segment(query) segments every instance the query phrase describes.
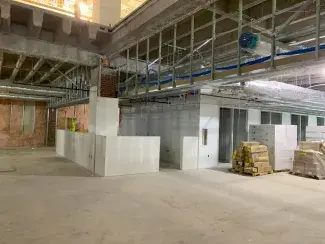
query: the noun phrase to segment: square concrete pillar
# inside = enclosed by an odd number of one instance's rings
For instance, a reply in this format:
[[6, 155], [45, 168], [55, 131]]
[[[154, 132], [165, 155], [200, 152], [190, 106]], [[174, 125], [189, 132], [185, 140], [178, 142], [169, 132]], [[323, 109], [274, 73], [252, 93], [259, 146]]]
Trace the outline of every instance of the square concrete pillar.
[[291, 114], [289, 113], [284, 112], [283, 114], [282, 112], [282, 124], [285, 125], [291, 125]]

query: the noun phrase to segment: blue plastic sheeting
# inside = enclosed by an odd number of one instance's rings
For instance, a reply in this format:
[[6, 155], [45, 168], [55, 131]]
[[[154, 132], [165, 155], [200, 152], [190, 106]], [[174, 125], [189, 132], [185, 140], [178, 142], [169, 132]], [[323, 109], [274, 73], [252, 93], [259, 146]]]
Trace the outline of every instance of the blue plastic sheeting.
[[[276, 54], [276, 56], [291, 56], [309, 53], [316, 51], [316, 47], [312, 47], [310, 48], [300, 49], [287, 52], [281, 53]], [[241, 67], [249, 66], [265, 62], [271, 59], [271, 55], [259, 58], [252, 61], [245, 62], [241, 64]], [[192, 78], [196, 78], [207, 75], [211, 74], [211, 68], [210, 70], [206, 70], [201, 72], [192, 74], [192, 76]], [[238, 65], [234, 64], [236, 65], [224, 66], [226, 67], [221, 67], [214, 69], [217, 71], [223, 71], [237, 69]], [[191, 78], [191, 76], [189, 75], [179, 75], [181, 76], [176, 76], [176, 80], [189, 79]], [[167, 79], [159, 81], [161, 85], [173, 82], [173, 78], [169, 78]], [[148, 82], [148, 86], [156, 86], [158, 85], [158, 81], [150, 81], [152, 82]], [[325, 50], [325, 44], [321, 44], [323, 45], [320, 45], [320, 50]], [[140, 81], [141, 84], [145, 84], [145, 78]], [[126, 88], [122, 88], [121, 87], [120, 92], [124, 92]], [[168, 76], [171, 77], [171, 75]]]

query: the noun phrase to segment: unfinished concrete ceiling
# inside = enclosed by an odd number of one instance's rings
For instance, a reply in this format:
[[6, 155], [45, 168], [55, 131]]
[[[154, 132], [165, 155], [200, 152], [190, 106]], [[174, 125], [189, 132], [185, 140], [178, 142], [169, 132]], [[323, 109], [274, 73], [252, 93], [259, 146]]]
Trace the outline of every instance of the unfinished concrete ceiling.
[[135, 10], [145, 2], [148, 0], [121, 0], [121, 17], [122, 19], [128, 15]]

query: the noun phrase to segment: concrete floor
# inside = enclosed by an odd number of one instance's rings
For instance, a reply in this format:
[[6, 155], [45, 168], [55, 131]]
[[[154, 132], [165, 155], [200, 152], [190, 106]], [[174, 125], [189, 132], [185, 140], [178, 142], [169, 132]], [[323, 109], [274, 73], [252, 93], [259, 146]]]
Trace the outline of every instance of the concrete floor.
[[168, 244], [229, 243], [233, 244], [238, 243], [325, 243], [325, 182], [294, 176], [284, 173], [252, 178], [227, 173], [224, 169], [218, 170], [202, 170], [182, 172], [175, 170], [164, 170], [158, 173], [109, 178], [89, 177], [89, 173], [68, 161], [55, 157], [54, 152], [43, 149], [34, 151], [26, 150], [12, 151], [11, 156], [17, 168], [17, 172], [0, 174], [0, 244], [22, 243], [26, 244], [51, 243], [87, 244], [92, 243], [112, 243], [116, 244], [129, 243], [150, 244], [164, 243]]

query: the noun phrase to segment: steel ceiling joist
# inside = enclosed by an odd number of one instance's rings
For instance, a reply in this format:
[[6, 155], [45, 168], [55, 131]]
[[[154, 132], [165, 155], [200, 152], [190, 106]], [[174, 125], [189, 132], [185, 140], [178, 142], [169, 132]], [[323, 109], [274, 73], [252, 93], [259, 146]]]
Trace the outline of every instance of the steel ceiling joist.
[[23, 80], [23, 83], [27, 83], [35, 74], [41, 67], [44, 63], [45, 62], [44, 58], [40, 58], [33, 68], [27, 75]]
[[22, 65], [25, 60], [26, 56], [22, 54], [19, 57], [19, 58], [13, 71], [10, 79], [13, 81], [14, 81]]
[[60, 68], [63, 64], [62, 62], [59, 62], [55, 64], [50, 70], [51, 71], [49, 71], [41, 77], [38, 81], [32, 83], [35, 85], [40, 84], [46, 80]]
[[51, 84], [55, 84], [56, 82], [64, 77], [67, 77], [68, 74], [73, 71], [79, 67], [81, 66], [78, 65], [76, 65], [74, 66], [64, 73], [63, 73], [58, 77], [49, 83]]

